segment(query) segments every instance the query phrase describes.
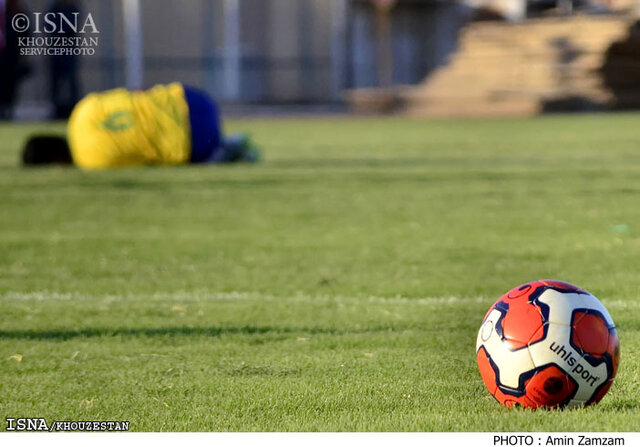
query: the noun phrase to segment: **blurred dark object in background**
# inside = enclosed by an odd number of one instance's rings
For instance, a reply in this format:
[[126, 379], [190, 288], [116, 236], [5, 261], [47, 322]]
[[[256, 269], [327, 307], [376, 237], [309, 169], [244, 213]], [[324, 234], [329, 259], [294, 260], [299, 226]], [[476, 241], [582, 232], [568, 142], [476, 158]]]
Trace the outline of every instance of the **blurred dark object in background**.
[[630, 29], [626, 38], [615, 42], [609, 47], [606, 53], [604, 63], [600, 71], [602, 75], [604, 84], [611, 92], [613, 96], [613, 109], [637, 109], [640, 105], [640, 22], [636, 22]]
[[21, 81], [30, 74], [31, 70], [24, 57], [20, 55], [20, 50], [18, 44], [18, 36], [11, 26], [10, 21], [14, 15], [25, 11], [19, 0], [0, 0], [0, 120], [8, 120], [12, 118], [13, 112], [13, 107], [16, 100], [18, 88]]
[[[50, 94], [51, 102], [54, 108], [54, 118], [59, 119], [65, 119], [69, 117], [74, 106], [78, 102], [80, 95], [80, 90], [78, 76], [79, 56], [70, 54], [49, 56]], [[49, 12], [58, 15], [63, 15], [70, 18], [80, 13], [79, 5], [73, 0], [55, 0], [52, 4], [51, 8]], [[58, 32], [57, 36], [64, 38], [72, 38], [76, 36], [75, 31], [66, 23], [62, 22], [62, 25]], [[76, 47], [74, 46], [68, 48], [71, 49]]]
[[568, 15], [580, 11], [595, 14], [604, 13], [608, 12], [611, 5], [611, 0], [529, 0], [527, 3], [527, 17], [534, 17], [542, 15], [553, 14]]

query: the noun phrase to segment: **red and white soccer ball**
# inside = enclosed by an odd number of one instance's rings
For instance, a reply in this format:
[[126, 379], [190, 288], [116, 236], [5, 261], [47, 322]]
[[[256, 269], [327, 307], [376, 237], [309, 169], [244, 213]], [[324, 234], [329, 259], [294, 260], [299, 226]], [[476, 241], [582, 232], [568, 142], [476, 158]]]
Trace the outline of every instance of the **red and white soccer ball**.
[[606, 309], [596, 297], [574, 285], [559, 281], [543, 280], [524, 284], [503, 295], [487, 312], [477, 337], [476, 352], [480, 373], [490, 393], [503, 405], [509, 407], [518, 405], [529, 408], [544, 407], [548, 408], [590, 405], [599, 402], [609, 389], [616, 375], [619, 359], [619, 342], [614, 323]]

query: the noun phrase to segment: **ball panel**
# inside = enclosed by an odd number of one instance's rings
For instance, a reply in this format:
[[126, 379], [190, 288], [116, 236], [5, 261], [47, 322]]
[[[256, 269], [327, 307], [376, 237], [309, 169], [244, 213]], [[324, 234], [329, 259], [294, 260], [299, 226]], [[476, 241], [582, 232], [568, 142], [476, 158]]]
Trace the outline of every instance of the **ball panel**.
[[585, 355], [571, 368], [570, 375], [579, 383], [579, 388], [575, 398], [584, 402], [591, 400], [598, 391], [610, 378], [608, 373], [609, 369], [608, 363], [603, 358], [596, 364], [589, 363], [593, 357]]
[[534, 337], [541, 339], [544, 333], [540, 331], [543, 325], [543, 319], [540, 309], [536, 306], [528, 302], [528, 296], [523, 296], [509, 300], [509, 308], [502, 321], [503, 336], [511, 349], [519, 349], [528, 345]]
[[559, 289], [564, 292], [570, 292], [577, 293], [588, 294], [588, 292], [573, 284], [567, 282], [555, 280], [541, 280], [535, 282], [541, 285], [557, 289]]
[[546, 316], [546, 321], [557, 324], [569, 326], [572, 320], [572, 314], [578, 303], [584, 299], [585, 295], [577, 295], [572, 292], [564, 293], [552, 288], [543, 289], [536, 298], [536, 303], [542, 306], [546, 306], [548, 313]]
[[589, 400], [586, 404], [586, 406], [589, 406], [598, 403], [606, 394], [609, 390], [613, 382], [613, 378], [609, 380], [594, 394], [594, 395], [591, 400]]
[[535, 367], [541, 367], [553, 363], [558, 365], [566, 371], [568, 367], [567, 362], [570, 357], [580, 358], [580, 354], [571, 348], [568, 341], [569, 335], [569, 326], [552, 323], [546, 325], [546, 336], [542, 342], [538, 343], [531, 343], [528, 349]]
[[577, 408], [586, 406], [588, 404], [583, 400], [573, 398], [563, 408]]
[[574, 346], [580, 351], [584, 353], [599, 357], [606, 352], [609, 342], [609, 331], [606, 323], [602, 317], [596, 314], [583, 311], [578, 311], [573, 314], [571, 341]]
[[609, 330], [609, 341], [607, 349], [607, 354], [611, 357], [612, 369], [610, 377], [611, 379], [615, 378], [617, 373], [619, 361], [620, 353], [620, 345], [618, 336], [615, 328]]
[[549, 324], [544, 324], [535, 332], [528, 342], [529, 346], [535, 343], [542, 341], [546, 338], [546, 334], [548, 329]]
[[478, 351], [477, 355], [477, 359], [478, 365], [481, 375], [486, 387], [492, 395], [496, 392], [497, 386], [496, 374], [491, 364], [488, 356], [484, 347], [481, 347]]
[[535, 371], [533, 370], [528, 372], [529, 377], [525, 377], [521, 385], [518, 390], [514, 390], [498, 386], [493, 393], [494, 398], [503, 405], [509, 408], [516, 406], [519, 406], [527, 408], [536, 408], [537, 404], [533, 401], [530, 398], [526, 393], [526, 387]]
[[526, 386], [526, 393], [529, 398], [539, 406], [546, 407], [551, 407], [560, 406], [568, 403], [577, 390], [577, 383], [572, 379], [562, 370], [557, 366], [552, 364], [540, 369], [528, 382]]
[[[521, 349], [513, 350], [505, 340], [502, 333], [501, 321], [505, 311], [494, 308], [485, 322], [479, 333], [477, 348], [483, 347], [493, 366], [496, 376], [496, 383], [503, 388], [507, 394], [512, 393], [518, 395], [524, 393], [523, 380], [522, 375], [536, 368], [534, 364], [528, 349]], [[494, 330], [490, 331], [486, 326], [493, 323], [495, 320]], [[488, 334], [490, 336], [482, 338]]]
[[511, 299], [519, 298], [520, 297], [526, 294], [527, 295], [529, 294], [532, 288], [533, 287], [529, 284], [525, 284], [520, 286], [513, 289], [506, 294], [506, 298]]

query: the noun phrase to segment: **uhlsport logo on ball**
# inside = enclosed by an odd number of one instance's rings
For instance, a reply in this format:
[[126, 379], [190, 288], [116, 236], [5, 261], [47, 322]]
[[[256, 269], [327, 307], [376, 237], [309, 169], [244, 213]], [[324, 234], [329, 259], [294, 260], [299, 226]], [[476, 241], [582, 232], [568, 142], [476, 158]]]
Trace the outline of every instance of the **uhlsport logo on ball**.
[[525, 284], [510, 291], [497, 300], [487, 313], [478, 333], [476, 348], [477, 361], [481, 375], [488, 390], [501, 404], [508, 407], [519, 406], [530, 408], [559, 408], [594, 404], [600, 401], [608, 391], [616, 375], [619, 359], [619, 341], [613, 320], [606, 309], [599, 300], [588, 292], [572, 284], [553, 280], [542, 280]]

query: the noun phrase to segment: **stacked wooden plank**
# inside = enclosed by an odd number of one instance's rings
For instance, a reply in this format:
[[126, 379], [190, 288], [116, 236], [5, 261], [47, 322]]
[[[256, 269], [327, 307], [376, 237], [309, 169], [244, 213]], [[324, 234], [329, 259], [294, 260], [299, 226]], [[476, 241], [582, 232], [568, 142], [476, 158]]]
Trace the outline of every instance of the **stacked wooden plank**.
[[[550, 18], [531, 20], [515, 24], [499, 22], [480, 22], [469, 25], [462, 33], [458, 50], [452, 54], [449, 63], [428, 76], [420, 85], [403, 90], [404, 112], [411, 115], [428, 116], [491, 116], [536, 114], [544, 110], [578, 109], [583, 110], [609, 108], [614, 100], [611, 89], [604, 81], [602, 67], [613, 43], [629, 38], [630, 19], [618, 16], [575, 16], [567, 18]], [[627, 57], [621, 64], [640, 70], [638, 59], [631, 60]]]

